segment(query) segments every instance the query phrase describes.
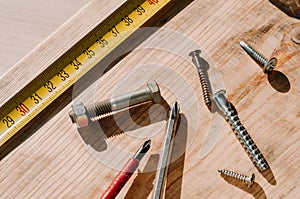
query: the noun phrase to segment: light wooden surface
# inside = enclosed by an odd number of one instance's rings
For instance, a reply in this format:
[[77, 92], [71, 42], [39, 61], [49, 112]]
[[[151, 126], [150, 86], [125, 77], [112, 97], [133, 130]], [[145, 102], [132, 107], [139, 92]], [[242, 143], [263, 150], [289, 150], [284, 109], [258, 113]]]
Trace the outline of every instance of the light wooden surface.
[[[145, 139], [151, 138], [153, 142], [151, 149], [139, 167], [141, 173], [135, 173], [128, 183], [122, 190], [118, 198], [151, 198], [156, 165], [164, 132], [167, 105], [178, 99], [181, 107], [181, 122], [176, 138], [173, 159], [168, 178], [166, 198], [298, 198], [300, 193], [299, 167], [300, 163], [299, 122], [300, 115], [299, 54], [299, 45], [292, 41], [290, 31], [300, 26], [298, 20], [288, 17], [267, 1], [209, 1], [203, 0], [193, 2], [157, 31], [134, 51], [128, 55], [73, 101], [90, 103], [132, 90], [145, 85], [148, 80], [153, 79], [159, 83], [165, 102], [159, 105], [146, 104], [101, 120], [90, 127], [78, 131], [67, 116], [73, 102], [63, 107], [58, 105], [49, 112], [49, 116], [27, 130], [33, 134], [17, 148], [3, 159], [0, 164], [0, 186], [1, 198], [99, 198], [124, 163], [137, 149]], [[112, 1], [106, 2], [93, 0], [17, 64], [0, 79], [0, 105], [49, 65], [122, 2]], [[233, 134], [229, 127], [217, 113], [211, 114], [204, 105], [198, 75], [188, 53], [197, 47], [201, 49], [210, 66], [209, 73], [213, 91], [225, 87], [229, 99], [235, 106], [243, 123], [268, 161], [271, 170], [261, 173], [255, 168]], [[258, 66], [239, 46], [239, 40], [247, 41], [267, 56], [275, 55], [279, 60], [276, 70], [281, 71], [267, 77]], [[233, 170], [249, 175], [255, 172], [257, 182], [249, 189], [242, 184], [231, 180], [225, 181], [216, 171], [223, 168]], [[208, 145], [215, 146], [204, 156], [200, 155], [201, 150]], [[78, 83], [72, 90], [77, 91]], [[90, 143], [89, 148], [84, 142]]]
[[84, 6], [90, 0], [78, 0], [74, 1], [66, 0], [41, 1], [37, 0], [19, 1], [10, 1], [0, 0], [0, 11], [1, 15], [0, 20], [0, 47], [1, 51], [0, 58], [2, 61], [0, 69], [0, 77], [11, 68], [17, 62], [32, 50], [37, 45], [53, 32], [69, 18]]

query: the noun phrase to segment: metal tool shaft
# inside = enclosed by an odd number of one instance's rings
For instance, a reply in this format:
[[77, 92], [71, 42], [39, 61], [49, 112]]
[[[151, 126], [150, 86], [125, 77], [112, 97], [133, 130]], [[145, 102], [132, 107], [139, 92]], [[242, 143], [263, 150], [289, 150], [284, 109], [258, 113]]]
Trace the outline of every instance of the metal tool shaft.
[[157, 171], [155, 186], [154, 185], [153, 199], [161, 199], [164, 192], [165, 186], [165, 181], [168, 171], [168, 166], [170, 162], [171, 155], [173, 144], [174, 139], [176, 132], [179, 116], [179, 106], [177, 102], [176, 102], [171, 106], [169, 116], [167, 123], [166, 132], [164, 140], [163, 147], [161, 153], [161, 155], [158, 166], [158, 173]]

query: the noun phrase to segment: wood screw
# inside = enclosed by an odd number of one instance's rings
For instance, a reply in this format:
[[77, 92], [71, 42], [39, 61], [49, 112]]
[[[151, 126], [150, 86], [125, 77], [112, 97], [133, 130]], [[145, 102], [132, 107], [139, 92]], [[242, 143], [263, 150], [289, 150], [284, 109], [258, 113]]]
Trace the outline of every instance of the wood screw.
[[196, 51], [192, 51], [189, 55], [190, 56], [193, 58], [193, 62], [196, 66], [197, 67], [199, 76], [202, 89], [202, 90], [204, 101], [206, 105], [210, 110], [211, 108], [211, 103], [212, 105], [211, 97], [211, 93], [209, 87], [207, 76], [205, 74], [207, 69], [204, 68], [204, 64], [203, 64], [199, 55], [202, 52], [199, 50], [194, 50]]
[[269, 59], [267, 59], [257, 51], [255, 50], [250, 46], [244, 42], [242, 41], [240, 41], [240, 44], [241, 46], [250, 56], [261, 64], [263, 68], [263, 72], [267, 74], [268, 74], [273, 71], [277, 63], [277, 59], [274, 57], [268, 60]]
[[248, 184], [248, 188], [250, 188], [254, 182], [255, 176], [253, 172], [251, 176], [249, 176], [243, 175], [235, 172], [224, 169], [220, 170], [217, 171], [222, 175], [226, 176], [239, 180]]
[[238, 139], [240, 143], [244, 148], [251, 160], [255, 165], [259, 167], [260, 170], [263, 171], [268, 170], [269, 166], [263, 155], [258, 148], [245, 128], [241, 123], [236, 110], [232, 103], [230, 103], [227, 99], [225, 95], [225, 90], [222, 90], [216, 93], [215, 92], [214, 98], [218, 108], [223, 114], [223, 115]]

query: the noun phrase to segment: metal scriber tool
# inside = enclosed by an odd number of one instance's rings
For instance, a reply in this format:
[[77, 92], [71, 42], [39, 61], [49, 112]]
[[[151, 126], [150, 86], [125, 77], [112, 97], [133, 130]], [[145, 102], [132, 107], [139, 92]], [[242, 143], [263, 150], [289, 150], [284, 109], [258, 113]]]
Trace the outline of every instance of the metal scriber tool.
[[154, 185], [153, 199], [158, 199], [162, 198], [165, 189], [166, 183], [165, 185], [165, 181], [167, 174], [168, 170], [168, 166], [170, 162], [171, 153], [173, 145], [174, 138], [175, 136], [178, 123], [179, 115], [179, 110], [180, 110], [179, 106], [177, 102], [175, 102], [171, 107], [170, 109], [168, 121], [167, 120], [166, 132], [164, 140], [163, 147], [161, 152], [161, 156], [158, 165], [158, 173], [157, 171], [155, 186]]
[[132, 158], [130, 158], [122, 169], [114, 179], [106, 190], [100, 198], [103, 199], [111, 199], [115, 198], [127, 182], [137, 168], [142, 158], [143, 158], [150, 148], [151, 142], [151, 140], [146, 140], [143, 144], [138, 150]]
[[262, 154], [250, 136], [245, 128], [241, 123], [239, 117], [238, 119], [238, 114], [233, 104], [228, 101], [225, 95], [225, 90], [222, 90], [214, 94], [214, 99], [220, 111], [222, 111], [223, 115], [228, 123], [229, 123], [231, 127], [239, 141], [246, 151], [248, 155], [254, 164], [258, 166], [261, 171], [266, 171], [269, 167], [267, 162]]

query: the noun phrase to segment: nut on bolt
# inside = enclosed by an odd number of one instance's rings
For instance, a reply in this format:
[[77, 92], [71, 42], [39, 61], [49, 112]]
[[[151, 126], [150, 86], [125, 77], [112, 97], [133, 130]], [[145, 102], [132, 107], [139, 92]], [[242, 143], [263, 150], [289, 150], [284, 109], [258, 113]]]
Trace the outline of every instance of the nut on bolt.
[[95, 103], [95, 105], [89, 106], [85, 106], [82, 102], [72, 106], [72, 110], [69, 115], [73, 123], [76, 123], [78, 128], [80, 128], [88, 125], [89, 121], [102, 116], [102, 117], [115, 111], [121, 110], [126, 108], [146, 102], [151, 101], [154, 103], [160, 103], [162, 98], [160, 92], [158, 84], [154, 81], [147, 82], [147, 87], [139, 90], [124, 94], [120, 96], [114, 97], [110, 99]]
[[73, 123], [77, 123], [78, 127], [80, 127], [87, 126], [89, 121], [86, 108], [82, 102], [74, 105], [72, 105], [72, 108], [73, 112], [69, 114], [71, 119]]

